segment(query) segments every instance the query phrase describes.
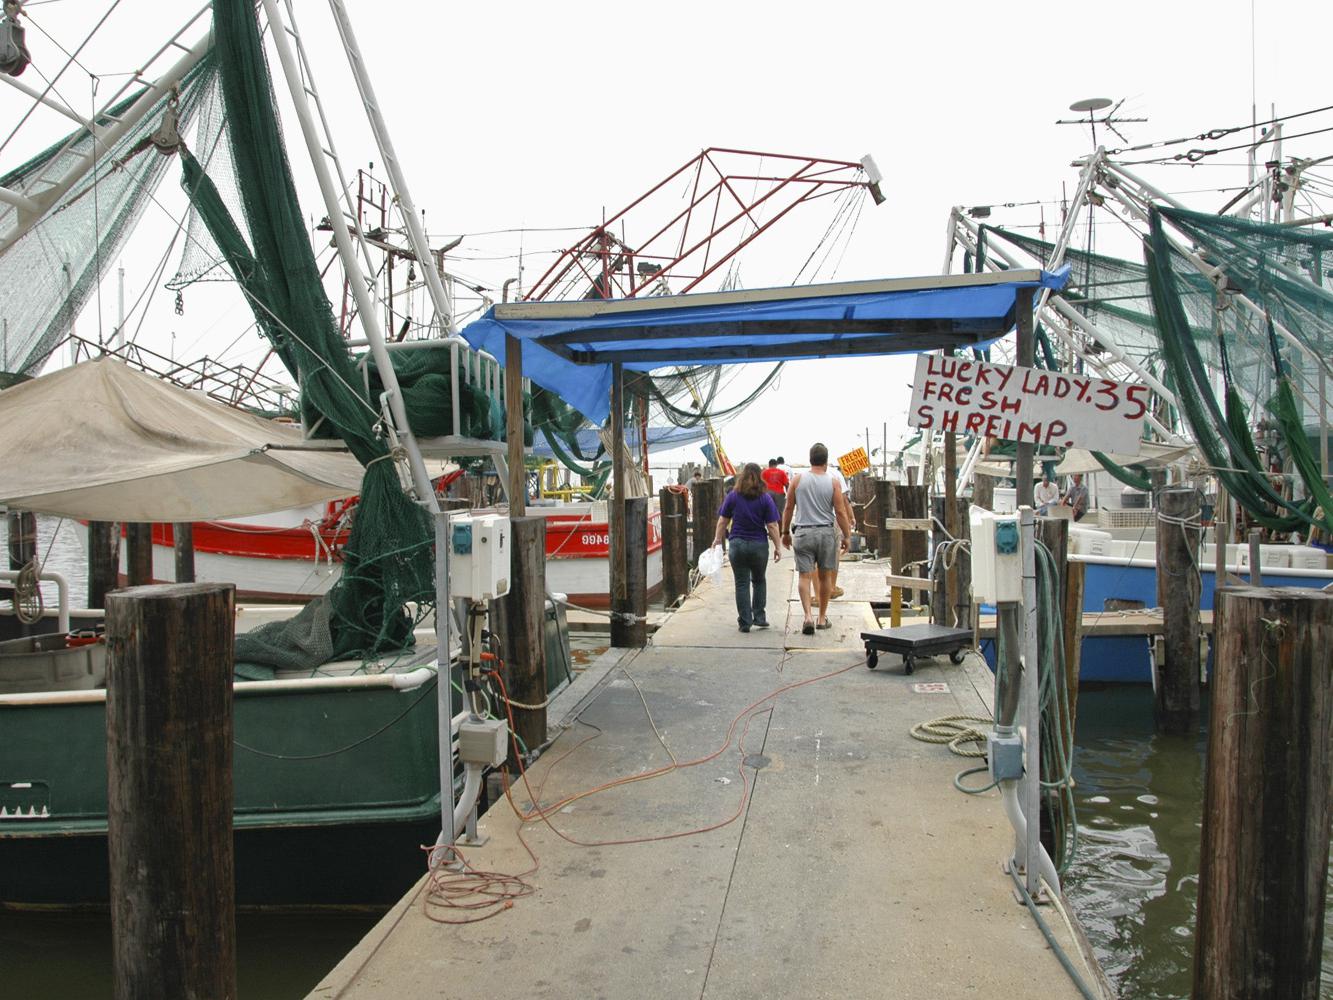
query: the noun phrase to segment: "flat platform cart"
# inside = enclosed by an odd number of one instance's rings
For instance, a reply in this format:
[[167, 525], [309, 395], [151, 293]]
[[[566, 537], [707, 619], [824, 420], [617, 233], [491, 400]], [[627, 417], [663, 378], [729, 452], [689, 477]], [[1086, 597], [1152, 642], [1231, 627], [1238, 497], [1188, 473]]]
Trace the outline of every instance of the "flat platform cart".
[[903, 657], [905, 674], [910, 675], [914, 672], [915, 660], [947, 653], [954, 664], [962, 664], [965, 650], [972, 645], [973, 630], [949, 627], [931, 623], [921, 623], [886, 629], [861, 632], [861, 637], [865, 644], [866, 664], [869, 669], [877, 668], [879, 652], [897, 653]]

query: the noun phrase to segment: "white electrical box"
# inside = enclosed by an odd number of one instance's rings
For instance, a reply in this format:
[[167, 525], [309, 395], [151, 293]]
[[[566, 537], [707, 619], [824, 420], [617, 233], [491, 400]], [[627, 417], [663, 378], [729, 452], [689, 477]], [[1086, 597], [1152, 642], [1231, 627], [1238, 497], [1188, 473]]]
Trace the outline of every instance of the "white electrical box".
[[449, 583], [451, 596], [479, 601], [489, 600], [506, 595], [510, 591], [511, 568], [511, 535], [509, 519], [504, 516], [459, 514], [450, 517], [448, 538], [449, 546]]
[[974, 506], [970, 510], [972, 570], [972, 585], [975, 597], [979, 602], [991, 605], [1022, 601], [1022, 575], [1021, 534], [1018, 516], [993, 513]]

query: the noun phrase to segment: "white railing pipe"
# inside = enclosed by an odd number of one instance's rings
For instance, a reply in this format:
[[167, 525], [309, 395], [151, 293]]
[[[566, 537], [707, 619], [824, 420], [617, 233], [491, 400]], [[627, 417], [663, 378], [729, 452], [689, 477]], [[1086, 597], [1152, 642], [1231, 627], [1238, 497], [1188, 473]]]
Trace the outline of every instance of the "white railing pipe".
[[[63, 574], [52, 570], [41, 570], [37, 575], [38, 581], [53, 582], [57, 585], [58, 607], [57, 628], [60, 633], [66, 633], [70, 631], [70, 609], [69, 586], [67, 581]], [[22, 572], [21, 570], [2, 570], [0, 574], [0, 579], [9, 582], [16, 582]]]

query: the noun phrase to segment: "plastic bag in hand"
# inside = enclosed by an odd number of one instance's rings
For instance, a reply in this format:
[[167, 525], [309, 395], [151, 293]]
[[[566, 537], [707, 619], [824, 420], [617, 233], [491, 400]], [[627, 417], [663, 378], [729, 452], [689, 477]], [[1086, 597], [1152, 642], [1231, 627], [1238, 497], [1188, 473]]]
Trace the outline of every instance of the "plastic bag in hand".
[[698, 569], [701, 575], [706, 576], [715, 583], [720, 582], [725, 558], [722, 545], [715, 545], [700, 555], [698, 562]]

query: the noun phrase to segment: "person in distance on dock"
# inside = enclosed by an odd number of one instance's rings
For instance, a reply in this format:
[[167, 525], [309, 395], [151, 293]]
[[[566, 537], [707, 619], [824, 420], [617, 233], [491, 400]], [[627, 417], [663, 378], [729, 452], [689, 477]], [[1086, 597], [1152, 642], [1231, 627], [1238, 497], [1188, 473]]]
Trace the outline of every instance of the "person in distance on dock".
[[1034, 504], [1039, 515], [1046, 515], [1050, 507], [1055, 506], [1060, 500], [1059, 488], [1052, 482], [1049, 473], [1044, 472], [1041, 481], [1034, 488]]
[[[828, 449], [823, 443], [816, 443], [810, 448], [810, 472], [796, 474], [789, 488], [782, 520], [782, 544], [794, 549], [799, 579], [798, 589], [804, 614], [802, 634], [813, 635], [816, 629], [826, 629], [832, 627], [827, 618], [827, 607], [832, 593], [840, 549], [845, 550], [849, 543], [851, 528], [847, 502], [838, 483], [828, 472]], [[817, 621], [811, 613], [816, 603], [818, 612]], [[836, 533], [841, 530], [841, 543]]]
[[761, 474], [763, 481], [773, 498], [775, 504], [780, 506], [785, 503], [785, 496], [790, 476], [779, 467], [777, 459], [770, 459], [767, 468], [763, 470]]
[[1086, 513], [1090, 502], [1087, 487], [1082, 484], [1082, 475], [1077, 473], [1072, 476], [1072, 483], [1062, 502], [1064, 506], [1069, 506], [1073, 512], [1073, 519], [1078, 522]]
[[721, 506], [715, 532], [714, 545], [720, 545], [729, 533], [728, 557], [733, 570], [739, 631], [746, 634], [753, 628], [769, 628], [766, 612], [766, 571], [768, 556], [768, 539], [772, 538], [774, 563], [780, 560], [779, 513], [772, 496], [765, 486], [758, 463], [746, 463], [736, 481], [734, 488], [728, 493]]

